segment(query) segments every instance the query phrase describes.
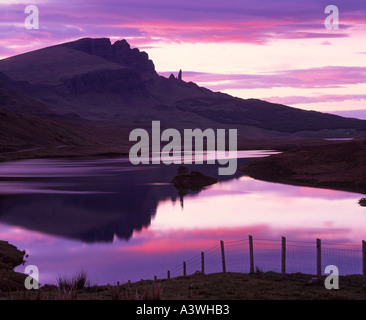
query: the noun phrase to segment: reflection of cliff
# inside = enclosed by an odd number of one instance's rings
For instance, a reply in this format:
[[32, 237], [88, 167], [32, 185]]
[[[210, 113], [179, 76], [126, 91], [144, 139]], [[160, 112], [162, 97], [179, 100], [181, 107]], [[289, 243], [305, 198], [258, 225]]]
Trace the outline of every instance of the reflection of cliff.
[[119, 238], [128, 240], [132, 235], [134, 230], [139, 230], [145, 226], [149, 226], [151, 221], [151, 216], [155, 215], [158, 199], [149, 195], [147, 188], [141, 188], [138, 190], [131, 189], [131, 192], [115, 194], [63, 195], [21, 195], [8, 200], [2, 201], [3, 205], [0, 214], [0, 221], [4, 223], [25, 227], [25, 228], [63, 237], [78, 239], [87, 242], [112, 241], [115, 234]]
[[[143, 185], [141, 179], [147, 171], [137, 171], [133, 173], [128, 172], [123, 180], [119, 177], [95, 177], [96, 181], [86, 177], [80, 184], [80, 179], [59, 179], [64, 183], [72, 184], [72, 192], [65, 194], [49, 194], [43, 193], [0, 196], [0, 222], [18, 226], [48, 234], [90, 242], [111, 242], [115, 236], [119, 238], [128, 240], [135, 230], [139, 230], [150, 225], [151, 217], [155, 215], [159, 200], [166, 199], [174, 196], [174, 189], [168, 185], [162, 186]], [[147, 176], [152, 179], [158, 179], [154, 173]], [[84, 194], [79, 193], [88, 189], [89, 193]], [[58, 184], [59, 180], [51, 182]], [[54, 189], [51, 183], [50, 188]]]
[[[177, 190], [169, 183], [176, 173], [177, 166], [159, 166], [148, 170], [120, 171], [115, 174], [106, 176], [55, 178], [42, 180], [42, 184], [48, 184], [49, 188], [64, 193], [45, 193], [10, 195], [0, 195], [0, 223], [19, 226], [27, 229], [57, 236], [89, 242], [112, 242], [114, 237], [127, 240], [131, 238], [133, 232], [149, 226], [157, 208], [159, 202], [170, 198], [175, 202], [179, 196]], [[206, 168], [205, 172], [211, 175], [218, 171], [216, 166], [200, 166], [200, 170]], [[232, 177], [223, 177], [227, 180]], [[80, 193], [86, 191], [90, 193]]]

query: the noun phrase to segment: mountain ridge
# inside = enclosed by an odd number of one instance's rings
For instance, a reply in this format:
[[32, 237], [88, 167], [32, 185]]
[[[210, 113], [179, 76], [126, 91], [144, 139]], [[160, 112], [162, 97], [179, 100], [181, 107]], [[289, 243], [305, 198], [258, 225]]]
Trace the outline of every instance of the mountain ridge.
[[[192, 82], [186, 82], [175, 77], [166, 78], [158, 74], [147, 53], [131, 47], [126, 40], [119, 40], [113, 43], [107, 38], [84, 38], [78, 40], [59, 44], [0, 60], [0, 110], [7, 113], [16, 112], [20, 118], [28, 114], [39, 117], [46, 123], [57, 120], [60, 127], [64, 124], [66, 129], [70, 124], [86, 125], [97, 132], [102, 128], [117, 128], [150, 127], [153, 120], [160, 120], [163, 127], [172, 127], [181, 130], [185, 128], [238, 129], [239, 140], [250, 139], [262, 140], [267, 139], [309, 139], [357, 137], [366, 135], [366, 121], [313, 111], [308, 111], [255, 99], [245, 99], [234, 97], [224, 93], [211, 91]], [[7, 136], [12, 135], [10, 123], [7, 127]], [[114, 136], [115, 143], [120, 143], [120, 137]], [[14, 123], [14, 133], [18, 124]]]

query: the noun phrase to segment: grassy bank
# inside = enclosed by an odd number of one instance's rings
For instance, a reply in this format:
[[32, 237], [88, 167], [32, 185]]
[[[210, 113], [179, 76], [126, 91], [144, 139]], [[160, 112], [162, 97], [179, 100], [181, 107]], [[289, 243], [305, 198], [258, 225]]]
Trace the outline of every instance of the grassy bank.
[[341, 190], [364, 194], [366, 194], [366, 138], [360, 138], [352, 141], [333, 143], [327, 145], [317, 146], [306, 146], [298, 147], [280, 154], [273, 155], [266, 158], [258, 158], [239, 168], [241, 172], [256, 179], [273, 182], [295, 185]]
[[318, 284], [310, 284], [311, 275], [295, 274], [285, 279], [281, 278], [279, 274], [270, 272], [266, 273], [245, 274], [239, 273], [196, 274], [185, 277], [180, 277], [167, 280], [144, 280], [134, 283], [119, 284], [100, 286], [87, 285], [84, 281], [85, 287], [73, 286], [43, 286], [39, 290], [27, 291], [1, 292], [0, 298], [4, 300], [79, 300], [366, 300], [366, 293], [361, 287], [362, 280], [361, 276], [348, 276], [340, 277], [340, 290], [327, 290], [322, 283]]

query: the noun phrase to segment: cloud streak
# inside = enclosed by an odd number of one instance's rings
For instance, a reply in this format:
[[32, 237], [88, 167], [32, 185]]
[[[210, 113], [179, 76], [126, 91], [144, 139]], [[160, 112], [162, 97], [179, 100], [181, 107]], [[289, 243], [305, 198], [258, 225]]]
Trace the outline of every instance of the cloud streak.
[[274, 97], [262, 98], [265, 100], [276, 103], [288, 105], [303, 104], [315, 103], [326, 102], [341, 102], [351, 100], [365, 101], [366, 105], [366, 95], [333, 95], [327, 94], [329, 95], [309, 96], [296, 96], [278, 97]]
[[[268, 73], [256, 74], [222, 74], [195, 72], [184, 72], [184, 80], [203, 84], [212, 90], [245, 89], [272, 88], [280, 87], [303, 88], [339, 88], [347, 85], [365, 83], [366, 75], [366, 67], [354, 67], [332, 66], [305, 69], [285, 70], [281, 70]], [[171, 72], [161, 72], [160, 75], [168, 76]]]

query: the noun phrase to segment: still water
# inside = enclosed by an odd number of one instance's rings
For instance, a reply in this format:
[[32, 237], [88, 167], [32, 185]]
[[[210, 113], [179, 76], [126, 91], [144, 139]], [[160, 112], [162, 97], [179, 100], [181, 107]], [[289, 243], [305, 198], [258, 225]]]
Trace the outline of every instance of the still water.
[[[359, 206], [357, 202], [363, 195], [347, 192], [286, 185], [259, 181], [240, 174], [228, 177], [217, 175], [217, 165], [188, 165], [189, 170], [198, 170], [207, 175], [218, 178], [219, 183], [181, 196], [170, 182], [176, 173], [177, 166], [155, 165], [132, 166], [127, 159], [65, 160], [41, 160], [37, 159], [0, 163], [0, 239], [8, 241], [29, 254], [26, 264], [15, 269], [23, 273], [26, 265], [32, 264], [39, 268], [41, 284], [56, 283], [57, 277], [74, 275], [82, 270], [86, 271], [91, 284], [112, 284], [151, 278], [215, 245], [221, 240], [234, 243], [251, 235], [256, 239], [266, 239], [277, 241], [283, 236], [290, 240], [309, 243], [319, 238], [328, 243], [359, 244], [365, 238], [366, 220], [366, 208]], [[238, 166], [255, 157], [265, 156], [271, 153], [263, 151], [244, 151], [238, 153]]]

